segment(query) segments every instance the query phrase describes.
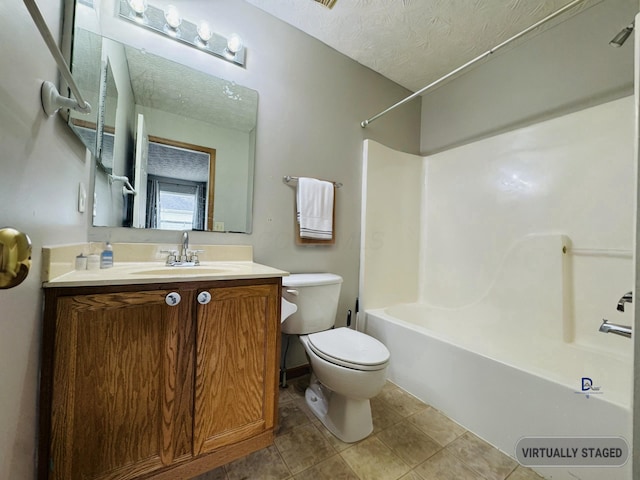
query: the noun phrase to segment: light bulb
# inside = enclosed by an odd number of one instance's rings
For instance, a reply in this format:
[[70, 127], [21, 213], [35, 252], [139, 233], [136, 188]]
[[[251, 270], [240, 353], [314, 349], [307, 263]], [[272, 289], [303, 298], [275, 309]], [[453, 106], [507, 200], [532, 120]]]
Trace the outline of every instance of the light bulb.
[[227, 45], [227, 50], [233, 54], [235, 54], [240, 51], [243, 47], [243, 44], [241, 39], [237, 34], [233, 34], [228, 38]]
[[147, 8], [147, 0], [128, 0], [129, 5], [132, 10], [138, 15], [143, 15]]
[[197, 28], [197, 33], [199, 38], [203, 43], [207, 43], [210, 39], [212, 37], [212, 33], [210, 28], [207, 22], [203, 21], [201, 22], [200, 22]]
[[181, 25], [182, 21], [182, 17], [181, 17], [178, 9], [172, 5], [168, 5], [164, 12], [165, 20], [168, 26], [175, 30]]

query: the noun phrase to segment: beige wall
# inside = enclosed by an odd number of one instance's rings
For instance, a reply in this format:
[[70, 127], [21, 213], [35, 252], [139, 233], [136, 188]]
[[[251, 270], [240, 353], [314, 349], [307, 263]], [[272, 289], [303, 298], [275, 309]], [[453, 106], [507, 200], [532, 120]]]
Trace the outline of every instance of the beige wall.
[[[2, 2], [0, 10], [0, 37], [3, 45], [0, 54], [0, 227], [10, 225], [29, 234], [33, 243], [33, 268], [25, 283], [13, 289], [0, 291], [0, 479], [33, 479], [34, 448], [36, 429], [36, 399], [41, 318], [40, 251], [42, 245], [83, 241], [86, 237], [85, 217], [76, 212], [78, 181], [88, 182], [88, 166], [84, 161], [84, 148], [59, 119], [48, 119], [42, 110], [39, 95], [42, 80], [56, 80], [57, 74], [54, 64], [22, 2]], [[57, 35], [60, 4], [56, 2], [39, 2], [51, 28]]]
[[[360, 232], [360, 182], [363, 139], [370, 138], [396, 149], [415, 153], [419, 152], [420, 106], [418, 101], [398, 109], [366, 129], [360, 128], [360, 122], [406, 96], [409, 92], [303, 33], [243, 2], [224, 0], [216, 3], [215, 20], [219, 32], [226, 34], [236, 31], [241, 34], [247, 47], [247, 68], [243, 69], [213, 58], [141, 29], [122, 28], [123, 22], [107, 22], [105, 33], [211, 74], [231, 80], [259, 91], [253, 212], [253, 231], [251, 235], [193, 232], [192, 243], [236, 243], [253, 245], [256, 261], [294, 272], [327, 271], [344, 276], [338, 320], [345, 321], [347, 308], [353, 309], [358, 289], [358, 259]], [[295, 189], [281, 182], [284, 175], [310, 176], [338, 181], [344, 185], [337, 193], [336, 229], [338, 233], [336, 245], [331, 247], [299, 247], [294, 244], [294, 211]], [[143, 230], [90, 228], [89, 235], [92, 240], [178, 242], [176, 233]], [[206, 0], [172, 2], [184, 11], [185, 18], [197, 18], [201, 11], [205, 17], [212, 4]], [[113, 9], [113, 0], [103, 0], [102, 16]]]
[[[339, 316], [341, 321], [357, 296], [362, 141], [366, 136], [403, 151], [419, 151], [419, 104], [408, 105], [363, 131], [358, 122], [404, 97], [409, 92], [294, 29], [241, 2], [230, 0], [213, 2], [200, 0], [178, 3], [188, 10], [217, 8], [210, 16], [226, 28], [240, 31], [248, 48], [248, 65], [245, 70], [196, 52], [185, 54], [185, 59], [201, 62], [203, 68], [260, 91], [257, 140], [253, 235], [240, 235], [194, 232], [193, 243], [237, 243], [254, 245], [256, 261], [293, 271], [331, 271], [345, 276]], [[42, 80], [57, 80], [57, 70], [22, 2], [3, 2], [0, 8], [0, 39], [5, 47], [0, 52], [0, 226], [11, 225], [28, 233], [34, 244], [33, 269], [25, 283], [0, 295], [0, 479], [32, 479], [36, 434], [36, 400], [42, 306], [39, 274], [42, 245], [82, 242], [89, 238], [116, 241], [178, 241], [175, 233], [89, 228], [91, 208], [83, 215], [76, 211], [78, 182], [89, 183], [89, 164], [84, 162], [84, 149], [59, 118], [47, 119], [40, 106], [39, 91]], [[316, 176], [341, 181], [345, 186], [338, 191], [337, 245], [326, 248], [297, 248], [293, 241], [293, 189], [281, 182], [283, 174]], [[61, 1], [38, 2], [56, 38], [61, 14]], [[185, 46], [166, 46], [156, 35], [154, 40], [160, 50], [185, 52]]]
[[638, 0], [609, 0], [597, 2], [584, 2], [588, 8], [576, 15], [566, 14], [528, 35], [465, 71], [456, 78], [422, 97], [421, 152], [429, 154], [575, 111], [633, 94], [633, 43], [629, 39], [622, 48], [611, 48], [608, 43], [622, 28], [631, 23], [638, 10]]

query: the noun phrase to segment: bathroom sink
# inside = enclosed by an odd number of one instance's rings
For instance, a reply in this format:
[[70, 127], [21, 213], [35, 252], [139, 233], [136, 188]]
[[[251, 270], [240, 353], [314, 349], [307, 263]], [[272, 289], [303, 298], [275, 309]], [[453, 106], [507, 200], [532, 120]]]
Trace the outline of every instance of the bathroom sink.
[[195, 276], [210, 275], [230, 273], [237, 271], [239, 267], [227, 266], [217, 268], [205, 267], [195, 267], [167, 267], [148, 270], [138, 270], [131, 273], [135, 275], [166, 276]]

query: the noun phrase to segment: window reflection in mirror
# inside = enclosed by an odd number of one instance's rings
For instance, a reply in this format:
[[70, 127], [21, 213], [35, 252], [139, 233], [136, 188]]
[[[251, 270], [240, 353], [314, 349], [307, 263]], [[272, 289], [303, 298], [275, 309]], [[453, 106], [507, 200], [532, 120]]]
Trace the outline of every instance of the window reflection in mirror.
[[[102, 147], [89, 149], [96, 153], [94, 226], [157, 228], [197, 229], [250, 233], [252, 220], [253, 177], [255, 155], [255, 137], [258, 93], [253, 90], [162, 58], [86, 31], [77, 22], [87, 15], [77, 15], [73, 40], [73, 74], [83, 76], [79, 69], [99, 73], [102, 65], [109, 64], [107, 78], [113, 80], [113, 90], [107, 88], [106, 95], [100, 96], [98, 79], [96, 111], [104, 111], [104, 131], [95, 142], [87, 141], [84, 145], [96, 143]], [[154, 137], [183, 150], [215, 152], [214, 158], [209, 158], [206, 179], [191, 180], [182, 178], [182, 174], [191, 169], [185, 165], [193, 155], [185, 154], [181, 160], [174, 155], [160, 175], [153, 174], [153, 155], [149, 156], [154, 146], [147, 141]], [[109, 174], [128, 177], [137, 195], [123, 194], [121, 182], [109, 182]], [[157, 197], [150, 194], [150, 179], [161, 176], [163, 181], [158, 183], [164, 201], [154, 201]], [[192, 201], [193, 211], [187, 215], [184, 201]], [[184, 182], [200, 184], [198, 192]], [[72, 127], [80, 137], [80, 127], [74, 123]], [[98, 126], [99, 118], [85, 120]], [[95, 78], [87, 78], [87, 85], [96, 83]], [[88, 6], [76, 3], [76, 11]], [[179, 216], [169, 220], [169, 212]], [[160, 217], [151, 214], [159, 209]], [[118, 96], [109, 96], [112, 90]], [[144, 119], [141, 127], [139, 117]]]
[[215, 198], [215, 149], [173, 141], [156, 137], [149, 137], [147, 166], [146, 195], [138, 195], [136, 199], [144, 200], [145, 204], [140, 214], [145, 216], [144, 221], [146, 228], [156, 228], [174, 230], [213, 230], [213, 217]]

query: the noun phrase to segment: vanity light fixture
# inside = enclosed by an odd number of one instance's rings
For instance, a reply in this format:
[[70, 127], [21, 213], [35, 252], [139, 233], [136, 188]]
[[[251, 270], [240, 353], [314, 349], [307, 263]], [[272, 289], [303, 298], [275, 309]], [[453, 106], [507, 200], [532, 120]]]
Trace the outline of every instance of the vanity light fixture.
[[209, 25], [203, 21], [197, 25], [183, 18], [178, 9], [172, 4], [163, 9], [148, 4], [146, 0], [119, 0], [119, 17], [183, 43], [240, 66], [245, 66], [246, 58], [246, 50], [240, 37], [234, 34], [227, 38], [212, 31]]
[[212, 36], [211, 30], [207, 22], [203, 21], [198, 24], [197, 31], [198, 37], [196, 38], [196, 42], [200, 48], [207, 45]]
[[226, 52], [231, 58], [235, 57], [243, 48], [243, 44], [241, 39], [238, 35], [234, 33], [229, 37], [227, 41]]
[[147, 8], [147, 0], [128, 0], [128, 4], [130, 8], [133, 21], [140, 23], [144, 22], [144, 15]]
[[180, 14], [178, 9], [172, 5], [168, 5], [164, 11], [164, 16], [166, 23], [164, 31], [171, 36], [179, 36], [179, 28], [182, 22], [182, 18]]

